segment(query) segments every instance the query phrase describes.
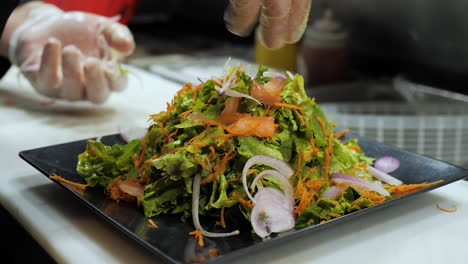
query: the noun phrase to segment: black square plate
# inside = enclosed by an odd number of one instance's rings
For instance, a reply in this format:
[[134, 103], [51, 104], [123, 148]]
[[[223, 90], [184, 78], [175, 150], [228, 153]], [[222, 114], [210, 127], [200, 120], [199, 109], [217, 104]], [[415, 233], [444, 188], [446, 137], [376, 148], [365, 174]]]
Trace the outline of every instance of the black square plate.
[[[199, 247], [195, 239], [187, 234], [195, 229], [190, 221], [182, 222], [178, 216], [158, 216], [155, 220], [159, 228], [149, 227], [148, 222], [141, 209], [134, 204], [124, 203], [117, 203], [107, 198], [102, 189], [94, 188], [88, 188], [84, 191], [80, 191], [73, 187], [56, 181], [60, 185], [123, 232], [169, 263], [186, 263], [202, 261], [213, 262], [224, 262], [252, 251], [256, 251], [267, 247], [276, 246], [290, 239], [312, 233], [322, 228], [331, 226], [342, 221], [401, 202], [410, 197], [442, 186], [464, 178], [468, 176], [468, 171], [462, 168], [423, 156], [369, 140], [358, 137], [360, 146], [368, 156], [377, 158], [383, 156], [390, 155], [398, 158], [401, 162], [400, 168], [393, 175], [405, 183], [412, 184], [442, 180], [443, 182], [401, 197], [395, 198], [378, 205], [352, 213], [343, 216], [324, 223], [297, 230], [292, 230], [279, 235], [274, 235], [271, 239], [263, 241], [251, 232], [251, 226], [239, 226], [241, 234], [237, 236], [222, 238], [205, 238], [205, 247]], [[84, 183], [84, 179], [76, 173], [77, 156], [85, 150], [86, 140], [72, 142], [19, 152], [20, 157], [47, 176], [55, 173], [68, 180], [78, 183]], [[125, 143], [119, 135], [110, 135], [101, 138], [103, 144]], [[217, 256], [210, 256], [210, 249], [217, 249]], [[346, 138], [354, 138], [358, 136], [347, 133]], [[212, 225], [204, 228], [212, 230]]]

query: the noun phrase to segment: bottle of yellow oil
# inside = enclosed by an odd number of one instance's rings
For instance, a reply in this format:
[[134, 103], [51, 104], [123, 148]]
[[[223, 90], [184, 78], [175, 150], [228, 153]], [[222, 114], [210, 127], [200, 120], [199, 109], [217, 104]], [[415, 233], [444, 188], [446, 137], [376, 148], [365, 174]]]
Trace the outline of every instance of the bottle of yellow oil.
[[297, 44], [287, 44], [283, 47], [278, 49], [270, 49], [266, 47], [260, 40], [260, 39], [256, 33], [255, 44], [255, 60], [256, 64], [262, 65], [274, 68], [280, 70], [285, 70], [293, 72], [296, 72], [297, 68], [297, 64], [298, 48]]

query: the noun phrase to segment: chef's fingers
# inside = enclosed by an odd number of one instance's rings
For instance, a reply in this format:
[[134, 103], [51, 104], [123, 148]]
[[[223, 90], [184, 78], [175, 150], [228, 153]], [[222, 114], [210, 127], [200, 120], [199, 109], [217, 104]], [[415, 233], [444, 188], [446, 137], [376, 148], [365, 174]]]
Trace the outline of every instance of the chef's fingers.
[[311, 0], [292, 0], [290, 13], [288, 23], [288, 33], [286, 41], [288, 43], [294, 43], [300, 40], [306, 28], [310, 9], [311, 7]]
[[281, 48], [285, 43], [287, 36], [288, 25], [289, 15], [291, 7], [291, 0], [262, 0], [262, 12], [260, 16], [260, 20], [259, 35], [260, 39], [266, 47], [273, 49]]
[[225, 12], [224, 17], [227, 29], [232, 33], [241, 36], [245, 36], [249, 34], [256, 23], [261, 6], [260, 3], [261, 0], [230, 0], [229, 5]]
[[37, 77], [34, 81], [36, 89], [41, 93], [45, 95], [50, 96], [56, 97], [59, 95], [60, 91], [59, 87], [62, 81], [63, 77], [61, 67], [61, 58], [62, 46], [60, 41], [54, 38], [50, 38], [44, 47], [42, 55], [41, 60], [39, 71]]
[[110, 92], [101, 62], [97, 59], [93, 58], [88, 58], [84, 65], [85, 87], [85, 94], [87, 99], [92, 102], [97, 104], [101, 104], [105, 102], [108, 97]]
[[84, 75], [83, 68], [82, 55], [79, 49], [76, 46], [70, 45], [64, 48], [62, 52], [62, 71], [64, 76], [61, 87], [61, 96], [63, 99], [75, 101], [84, 99]]
[[114, 49], [126, 56], [131, 54], [134, 50], [135, 44], [133, 36], [129, 29], [124, 25], [114, 22], [106, 26], [102, 32], [103, 35], [109, 46]]
[[103, 67], [107, 82], [110, 90], [113, 91], [121, 91], [125, 89], [127, 84], [127, 78], [128, 74], [123, 70], [119, 67], [118, 63], [111, 61], [106, 61], [108, 62], [103, 62]]

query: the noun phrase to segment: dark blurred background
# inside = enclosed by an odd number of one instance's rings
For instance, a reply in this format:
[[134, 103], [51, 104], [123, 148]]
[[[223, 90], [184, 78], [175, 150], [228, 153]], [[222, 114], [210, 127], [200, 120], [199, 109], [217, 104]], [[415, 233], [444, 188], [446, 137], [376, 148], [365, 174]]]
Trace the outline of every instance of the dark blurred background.
[[[467, 92], [468, 74], [468, 33], [468, 19], [466, 15], [468, 8], [468, 2], [459, 0], [440, 1], [436, 0], [398, 0], [390, 1], [368, 0], [313, 0], [309, 24], [321, 16], [325, 8], [330, 7], [338, 19], [349, 33], [353, 67], [367, 74], [378, 75], [391, 75], [403, 73], [419, 82], [462, 92]], [[149, 47], [151, 53], [156, 54], [211, 49], [216, 49], [225, 42], [239, 45], [251, 50], [254, 42], [253, 37], [239, 38], [229, 33], [224, 27], [223, 14], [228, 0], [184, 0], [162, 1], [141, 0], [129, 25], [137, 36], [148, 41], [153, 38], [153, 42], [166, 41], [173, 45], [153, 45]]]

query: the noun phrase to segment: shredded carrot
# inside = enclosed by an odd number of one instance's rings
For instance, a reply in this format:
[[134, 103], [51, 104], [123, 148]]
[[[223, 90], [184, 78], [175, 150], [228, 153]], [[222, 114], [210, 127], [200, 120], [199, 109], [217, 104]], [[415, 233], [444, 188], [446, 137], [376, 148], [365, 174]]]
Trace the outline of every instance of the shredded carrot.
[[73, 186], [78, 188], [82, 190], [84, 190], [90, 185], [88, 184], [81, 184], [70, 181], [56, 174], [54, 174], [48, 177], [51, 179], [54, 179], [63, 183], [65, 183]]
[[200, 91], [203, 87], [204, 83], [202, 82], [200, 83], [194, 87], [193, 87], [192, 91]]
[[326, 215], [328, 215], [334, 217], [340, 217], [341, 215], [337, 213], [331, 213], [331, 212]]
[[325, 125], [323, 121], [319, 116], [315, 115], [315, 117], [319, 123], [320, 126], [324, 134], [327, 135], [330, 133], [331, 133], [331, 131], [327, 131]]
[[304, 181], [308, 178], [304, 177], [305, 178], [300, 177], [298, 180], [296, 185], [295, 186], [295, 195], [296, 197], [300, 197], [303, 193], [303, 192], [307, 191], [307, 190], [305, 186]]
[[213, 137], [216, 138], [222, 138], [224, 139], [220, 141], [217, 145], [218, 147], [223, 145], [225, 143], [232, 137], [236, 136], [237, 135], [229, 134], [222, 134], [224, 135], [220, 135]]
[[317, 167], [312, 167], [314, 168], [311, 168], [305, 176], [305, 179], [309, 178], [311, 174], [315, 171]]
[[294, 174], [295, 175], [300, 175], [302, 167], [302, 162], [303, 156], [301, 155], [297, 155], [297, 165], [296, 170]]
[[304, 122], [305, 127], [308, 128], [309, 128], [309, 123], [306, 123], [303, 116], [295, 109], [294, 108], [294, 113], [296, 113], [297, 117], [298, 119], [299, 117], [299, 121], [300, 119], [303, 124]]
[[162, 142], [167, 143], [169, 143], [171, 141], [172, 137], [178, 133], [178, 127], [175, 131], [167, 135], [166, 138], [163, 139]]
[[339, 138], [343, 137], [346, 133], [350, 131], [350, 129], [348, 128], [344, 129], [343, 131], [335, 133], [335, 138], [339, 139]]
[[217, 255], [217, 249], [215, 248], [210, 248], [209, 250], [208, 248], [208, 252], [211, 258], [215, 258]]
[[201, 184], [203, 184], [209, 181], [213, 181], [216, 180], [217, 176], [225, 171], [229, 161], [230, 160], [236, 156], [236, 153], [228, 152], [220, 159], [218, 159], [214, 166], [214, 170], [211, 174], [204, 178], [203, 179], [201, 182]]
[[242, 174], [240, 174], [240, 175], [234, 178], [228, 179], [227, 182], [232, 182], [240, 180], [242, 176]]
[[153, 227], [154, 228], [158, 228], [159, 227], [156, 223], [155, 224], [153, 220], [149, 218], [148, 221], [149, 226]]
[[385, 197], [384, 196], [379, 194], [375, 192], [369, 191], [365, 191], [359, 194], [363, 197], [370, 199], [374, 204], [379, 204], [384, 202], [385, 201]]
[[[310, 180], [305, 183], [306, 187], [310, 189], [315, 191], [319, 190], [322, 186], [328, 182], [322, 178], [317, 178], [319, 179], [314, 179]], [[316, 167], [312, 168], [315, 169], [315, 168]]]
[[204, 169], [209, 172], [211, 172], [211, 170], [208, 165], [202, 162], [201, 161], [199, 157], [199, 154], [198, 153], [194, 153], [194, 158], [197, 163]]
[[346, 146], [346, 148], [357, 151], [358, 152], [363, 152], [361, 148], [359, 147], [361, 146], [355, 145], [348, 145], [350, 146]]
[[146, 165], [150, 165], [152, 162], [154, 160], [160, 157], [159, 156], [158, 154], [157, 154], [153, 156], [148, 159], [143, 163]]
[[222, 87], [222, 84], [219, 82], [215, 80], [213, 80], [214, 84], [219, 87]]
[[299, 204], [296, 207], [295, 205], [294, 212], [297, 216], [298, 215], [305, 211], [313, 199], [317, 194], [315, 192], [303, 191], [303, 192], [301, 196]]
[[166, 128], [164, 128], [164, 126], [162, 122], [156, 121], [155, 122], [162, 131], [165, 136], [167, 137], [169, 134]]
[[194, 109], [190, 109], [190, 110], [184, 112], [178, 115], [180, 117], [186, 117], [191, 113], [195, 110]]
[[240, 203], [245, 206], [249, 208], [253, 208], [252, 202], [251, 201], [247, 201], [240, 196], [236, 193], [233, 193], [233, 198], [237, 200]]
[[440, 180], [435, 182], [429, 183], [425, 182], [420, 184], [404, 184], [395, 186], [391, 186], [388, 190], [390, 193], [392, 197], [396, 198], [416, 191], [422, 189], [441, 183], [444, 180]]
[[452, 206], [453, 209], [447, 209], [441, 208], [438, 204], [436, 205], [437, 209], [438, 209], [445, 212], [451, 212], [449, 213], [456, 212], [458, 210], [457, 206], [458, 205], [454, 204]]
[[174, 110], [176, 106], [175, 105], [175, 101], [173, 100], [172, 99], [171, 103], [166, 103], [166, 111], [169, 111], [167, 112]]
[[211, 101], [215, 98], [215, 95], [213, 95], [208, 99], [207, 103], [209, 103], [210, 105]]
[[304, 112], [304, 111], [302, 107], [294, 105], [292, 105], [284, 103], [279, 103], [278, 102], [274, 103], [275, 106], [287, 108], [294, 109], [301, 111], [303, 114]]
[[310, 140], [311, 148], [305, 153], [304, 158], [304, 159], [308, 159], [313, 153], [317, 153], [319, 150], [315, 145], [315, 140], [314, 135], [312, 135]]
[[224, 214], [225, 210], [225, 206], [222, 206], [221, 211], [220, 219], [220, 223], [221, 227], [225, 228], [227, 227], [225, 221]]
[[152, 114], [150, 115], [150, 119], [153, 118], [154, 118], [167, 113], [166, 111], [162, 111], [156, 114]]
[[316, 204], [318, 204], [322, 201], [326, 201], [335, 205], [336, 206], [340, 206], [342, 205], [338, 202], [334, 200], [325, 198], [321, 197], [323, 198], [319, 198], [316, 202]]
[[204, 246], [203, 236], [201, 232], [201, 230], [197, 229], [196, 230], [189, 233], [189, 235], [193, 235], [194, 237], [198, 239], [198, 245], [202, 247]]
[[268, 106], [265, 112], [265, 116], [270, 116], [280, 107], [276, 106]]

